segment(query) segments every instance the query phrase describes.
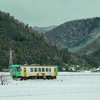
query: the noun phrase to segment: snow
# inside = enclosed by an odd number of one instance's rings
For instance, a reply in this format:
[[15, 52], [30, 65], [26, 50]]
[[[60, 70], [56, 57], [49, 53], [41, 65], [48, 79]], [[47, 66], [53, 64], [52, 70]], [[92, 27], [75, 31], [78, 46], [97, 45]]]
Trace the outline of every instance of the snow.
[[0, 85], [0, 100], [100, 100], [100, 73], [82, 72], [73, 72], [75, 73], [67, 72], [59, 72], [58, 75], [57, 79], [51, 80], [46, 80], [40, 79], [36, 80], [25, 80], [21, 81], [17, 80], [12, 80], [8, 73], [0, 73], [5, 77], [7, 81], [5, 85]]

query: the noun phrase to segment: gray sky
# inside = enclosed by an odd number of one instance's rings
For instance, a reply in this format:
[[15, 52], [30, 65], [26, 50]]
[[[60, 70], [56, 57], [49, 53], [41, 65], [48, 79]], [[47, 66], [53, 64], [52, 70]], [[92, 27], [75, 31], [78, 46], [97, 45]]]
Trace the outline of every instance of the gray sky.
[[78, 19], [94, 17], [99, 17], [100, 15], [100, 0], [0, 0], [0, 10], [7, 12], [8, 12], [12, 15], [16, 17], [15, 18], [28, 24], [32, 26], [43, 26], [58, 25], [63, 23], [67, 21]]

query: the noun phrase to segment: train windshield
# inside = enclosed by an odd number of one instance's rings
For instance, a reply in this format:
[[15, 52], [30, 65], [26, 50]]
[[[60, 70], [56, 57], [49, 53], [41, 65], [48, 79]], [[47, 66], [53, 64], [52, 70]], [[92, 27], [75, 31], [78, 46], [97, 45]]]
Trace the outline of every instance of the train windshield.
[[20, 66], [21, 65], [14, 65], [10, 66], [11, 71], [16, 71], [17, 72], [21, 71]]
[[20, 71], [20, 67], [16, 68], [16, 71], [19, 72]]

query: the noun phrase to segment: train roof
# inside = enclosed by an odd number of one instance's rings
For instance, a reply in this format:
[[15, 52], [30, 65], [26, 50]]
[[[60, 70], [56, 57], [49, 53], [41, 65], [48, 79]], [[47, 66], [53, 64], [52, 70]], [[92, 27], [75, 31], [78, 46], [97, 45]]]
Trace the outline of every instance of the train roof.
[[13, 68], [20, 67], [20, 65], [11, 65], [10, 68]]
[[11, 65], [10, 68], [14, 68], [18, 67], [16, 68], [21, 67], [57, 67], [53, 65], [42, 65], [36, 64], [28, 65], [24, 64], [26, 65]]
[[21, 67], [57, 67], [53, 65], [26, 65], [28, 66], [21, 65]]

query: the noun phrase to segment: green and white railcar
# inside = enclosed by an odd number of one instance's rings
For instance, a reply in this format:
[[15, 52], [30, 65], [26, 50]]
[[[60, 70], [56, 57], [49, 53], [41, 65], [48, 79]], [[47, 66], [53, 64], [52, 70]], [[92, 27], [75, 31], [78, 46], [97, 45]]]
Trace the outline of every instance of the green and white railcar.
[[10, 75], [14, 78], [26, 79], [30, 78], [35, 79], [41, 78], [46, 79], [55, 79], [57, 77], [58, 73], [58, 67], [56, 66], [47, 66], [33, 65], [28, 65], [30, 66], [24, 65], [11, 65], [10, 68]]

